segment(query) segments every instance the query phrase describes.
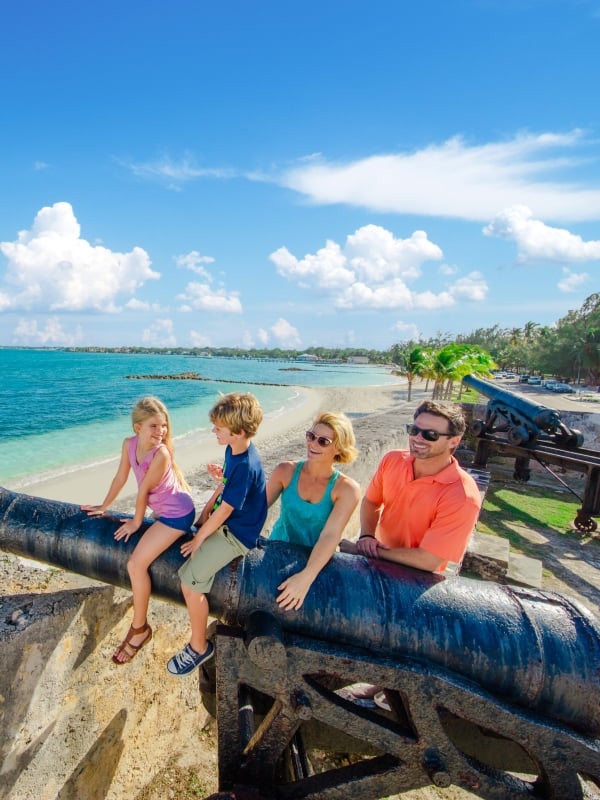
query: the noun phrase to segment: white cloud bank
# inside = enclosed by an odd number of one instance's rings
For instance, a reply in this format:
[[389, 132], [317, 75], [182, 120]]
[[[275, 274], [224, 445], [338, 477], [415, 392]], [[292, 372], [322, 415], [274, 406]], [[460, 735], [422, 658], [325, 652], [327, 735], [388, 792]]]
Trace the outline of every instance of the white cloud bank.
[[298, 165], [281, 173], [276, 179], [278, 183], [304, 195], [314, 204], [331, 204], [342, 203], [386, 213], [417, 214], [486, 222], [501, 209], [521, 203], [536, 209], [536, 213], [547, 219], [579, 221], [600, 219], [600, 189], [569, 180], [552, 179], [559, 171], [564, 172], [581, 164], [580, 148], [587, 144], [580, 130], [563, 134], [518, 135], [510, 140], [471, 146], [458, 136], [413, 152], [378, 154], [343, 163], [329, 162], [319, 157], [304, 160]]
[[81, 326], [77, 326], [74, 332], [70, 333], [65, 330], [57, 317], [50, 317], [42, 328], [36, 320], [20, 319], [13, 333], [13, 341], [17, 344], [48, 346], [58, 345], [63, 346], [73, 346], [82, 340], [83, 332]]
[[130, 253], [119, 253], [102, 246], [95, 246], [80, 237], [80, 226], [69, 203], [58, 202], [49, 207], [44, 207], [37, 213], [31, 229], [20, 231], [15, 242], [0, 242], [0, 251], [6, 258], [7, 264], [0, 293], [0, 310], [14, 309], [64, 311], [94, 310], [99, 311], [115, 311], [121, 298], [130, 298], [146, 281], [159, 278], [160, 274], [152, 270], [149, 256], [141, 247], [135, 247]]
[[526, 206], [518, 205], [502, 210], [483, 230], [484, 234], [514, 241], [518, 249], [518, 257], [520, 261], [541, 260], [562, 263], [579, 263], [600, 259], [600, 240], [585, 241], [578, 235], [572, 233], [565, 229], [548, 226], [544, 222], [534, 218], [532, 211]]
[[448, 285], [439, 294], [430, 291], [418, 292], [410, 289], [408, 284], [421, 276], [423, 263], [429, 260], [442, 260], [442, 250], [429, 240], [425, 231], [416, 231], [407, 239], [398, 239], [389, 231], [377, 225], [366, 225], [348, 236], [344, 248], [334, 241], [328, 241], [324, 248], [299, 260], [285, 247], [280, 248], [269, 256], [280, 275], [305, 288], [316, 287], [333, 295], [334, 306], [341, 309], [432, 309], [451, 306], [459, 299], [482, 300], [487, 292], [487, 284], [480, 273], [474, 272]]

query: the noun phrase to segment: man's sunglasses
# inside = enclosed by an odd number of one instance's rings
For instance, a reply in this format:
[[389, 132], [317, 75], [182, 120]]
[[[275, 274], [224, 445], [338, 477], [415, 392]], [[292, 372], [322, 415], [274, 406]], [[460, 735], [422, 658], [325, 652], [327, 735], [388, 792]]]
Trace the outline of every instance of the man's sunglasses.
[[447, 433], [443, 433], [430, 429], [423, 429], [414, 424], [407, 424], [407, 432], [409, 436], [415, 437], [420, 433], [423, 439], [429, 442], [437, 442], [440, 436], [451, 437], [455, 434]]
[[311, 443], [315, 441], [322, 447], [326, 447], [330, 446], [334, 441], [324, 436], [317, 436], [314, 432], [309, 430], [305, 434], [307, 442]]

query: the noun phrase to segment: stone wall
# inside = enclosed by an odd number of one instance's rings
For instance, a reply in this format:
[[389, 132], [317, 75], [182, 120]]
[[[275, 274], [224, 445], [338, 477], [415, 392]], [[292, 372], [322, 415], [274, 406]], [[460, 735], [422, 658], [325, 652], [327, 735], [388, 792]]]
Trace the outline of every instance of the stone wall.
[[[129, 665], [115, 666], [110, 655], [129, 627], [130, 594], [110, 587], [73, 577], [75, 587], [48, 593], [16, 593], [0, 599], [0, 797], [4, 800], [117, 800], [135, 796], [172, 760], [194, 762], [201, 768], [203, 759], [210, 762], [206, 796], [216, 788], [214, 747], [198, 751], [198, 733], [207, 722], [207, 714], [199, 701], [197, 679], [181, 680], [169, 677], [164, 666], [170, 655], [187, 640], [187, 615], [183, 608], [155, 601], [151, 603], [151, 620], [155, 631], [153, 639]], [[28, 582], [47, 582], [47, 570], [28, 565], [26, 570]], [[8, 567], [8, 557], [3, 556], [4, 575]], [[68, 574], [60, 582], [71, 583]]]

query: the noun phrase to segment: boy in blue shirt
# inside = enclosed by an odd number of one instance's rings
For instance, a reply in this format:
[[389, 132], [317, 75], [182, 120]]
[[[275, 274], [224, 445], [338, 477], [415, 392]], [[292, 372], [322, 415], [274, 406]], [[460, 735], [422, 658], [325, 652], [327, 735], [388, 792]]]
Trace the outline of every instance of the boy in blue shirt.
[[214, 655], [214, 645], [206, 639], [209, 610], [207, 595], [212, 586], [215, 574], [235, 558], [244, 555], [255, 546], [267, 515], [266, 482], [260, 457], [252, 441], [264, 416], [256, 398], [251, 393], [231, 393], [221, 397], [209, 414], [218, 443], [226, 446], [224, 468], [209, 464], [209, 472], [219, 480], [219, 485], [207, 503], [195, 523], [198, 529], [192, 540], [186, 541], [181, 547], [181, 554], [189, 557], [179, 570], [183, 594], [191, 623], [191, 635], [189, 643], [168, 661], [167, 670], [175, 676], [186, 676]]

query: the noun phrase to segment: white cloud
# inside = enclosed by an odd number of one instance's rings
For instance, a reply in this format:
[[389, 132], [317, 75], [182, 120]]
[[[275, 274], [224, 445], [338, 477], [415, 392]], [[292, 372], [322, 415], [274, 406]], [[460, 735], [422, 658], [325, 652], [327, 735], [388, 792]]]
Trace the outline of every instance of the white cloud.
[[237, 292], [232, 292], [228, 293], [223, 289], [212, 290], [210, 285], [194, 281], [188, 283], [183, 293], [177, 297], [185, 303], [180, 308], [181, 311], [190, 311], [199, 310], [211, 312], [234, 313], [242, 313], [242, 306]]
[[61, 346], [71, 346], [82, 340], [83, 333], [79, 325], [73, 333], [68, 333], [64, 330], [60, 321], [55, 317], [51, 317], [46, 322], [45, 327], [39, 328], [37, 320], [32, 320], [20, 319], [13, 333], [13, 339], [14, 343], [22, 345]]
[[439, 268], [438, 272], [442, 275], [449, 276], [457, 274], [458, 270], [455, 266], [452, 266], [444, 262]]
[[271, 332], [280, 345], [284, 347], [294, 347], [301, 344], [301, 340], [297, 329], [286, 320], [280, 317], [271, 328]]
[[193, 347], [207, 347], [211, 345], [211, 339], [204, 334], [203, 334], [192, 329], [189, 334], [191, 343]]
[[268, 331], [264, 329], [260, 328], [257, 332], [257, 337], [259, 341], [262, 345], [266, 345], [269, 341], [270, 336]]
[[270, 260], [276, 265], [278, 273], [306, 288], [315, 283], [324, 288], [338, 288], [351, 285], [355, 277], [354, 272], [347, 267], [347, 258], [343, 254], [339, 245], [331, 241], [327, 241], [326, 246], [318, 250], [316, 254], [309, 254], [299, 260], [283, 246], [269, 256]]
[[187, 269], [201, 276], [210, 280], [212, 279], [210, 274], [203, 265], [214, 263], [215, 259], [209, 256], [201, 256], [198, 251], [194, 250], [187, 254], [175, 257], [175, 261], [178, 267], [181, 268]]
[[557, 286], [562, 292], [569, 293], [576, 291], [577, 289], [588, 281], [590, 277], [588, 273], [575, 273], [567, 268], [563, 268], [563, 278], [558, 282]]
[[172, 320], [168, 319], [157, 319], [147, 328], [142, 332], [142, 340], [146, 346], [167, 347], [176, 346], [176, 338], [174, 332], [174, 328]]
[[343, 247], [331, 240], [314, 255], [308, 254], [299, 260], [283, 246], [269, 256], [281, 275], [307, 289], [314, 287], [332, 294], [334, 306], [341, 309], [433, 309], [451, 306], [459, 299], [480, 300], [487, 290], [487, 286], [479, 273], [451, 284], [438, 294], [428, 291], [420, 293], [410, 288], [408, 284], [422, 276], [422, 264], [429, 260], [443, 259], [442, 249], [429, 240], [425, 231], [416, 231], [407, 239], [398, 239], [389, 231], [377, 225], [366, 225], [349, 235]]
[[481, 301], [485, 299], [488, 291], [488, 286], [482, 274], [477, 271], [473, 271], [466, 276], [457, 280], [449, 289], [449, 293], [456, 299], [461, 299], [473, 301]]
[[122, 165], [131, 171], [135, 176], [145, 180], [151, 180], [163, 182], [171, 189], [179, 190], [184, 183], [200, 179], [209, 178], [223, 179], [236, 177], [236, 172], [230, 169], [218, 168], [204, 168], [196, 166], [192, 155], [187, 155], [179, 160], [174, 160], [167, 156], [152, 161], [136, 163], [120, 161]]
[[151, 311], [155, 313], [160, 313], [161, 309], [160, 305], [156, 303], [152, 303], [141, 301], [136, 298], [131, 298], [128, 302], [124, 304], [124, 307], [129, 310], [136, 311]]
[[486, 236], [494, 236], [516, 242], [519, 261], [539, 260], [574, 263], [600, 259], [600, 240], [585, 241], [579, 236], [561, 228], [552, 227], [533, 217], [532, 211], [526, 206], [518, 205], [503, 210], [482, 230]]
[[94, 246], [80, 236], [80, 227], [69, 202], [57, 202], [53, 206], [42, 208], [36, 216], [31, 230], [20, 231], [15, 242], [0, 242], [0, 251], [8, 261], [4, 276], [5, 288], [0, 294], [0, 304], [4, 309], [81, 310], [116, 311], [119, 298], [132, 296], [147, 280], [160, 278], [160, 274], [151, 270], [149, 256], [142, 248], [136, 247], [129, 253], [114, 252], [102, 246]]
[[242, 347], [246, 349], [250, 349], [254, 346], [255, 342], [253, 337], [250, 331], [246, 330], [242, 333], [241, 339], [241, 343]]
[[193, 281], [189, 282], [182, 293], [178, 295], [178, 299], [184, 302], [179, 311], [190, 311], [199, 310], [211, 312], [236, 313], [242, 313], [242, 305], [237, 291], [228, 292], [223, 288], [213, 289], [211, 285], [213, 281], [213, 275], [202, 265], [215, 263], [215, 259], [209, 256], [201, 256], [198, 251], [193, 250], [189, 253], [175, 258], [178, 267], [187, 269], [199, 275], [204, 281]]
[[557, 220], [600, 220], [600, 190], [581, 183], [552, 180], [557, 171], [581, 164], [581, 150], [586, 143], [581, 131], [575, 130], [565, 134], [543, 133], [538, 135], [520, 134], [509, 140], [472, 146], [459, 137], [412, 152], [373, 155], [348, 163], [328, 162], [323, 158], [311, 158], [284, 172], [276, 178], [277, 182], [304, 195], [315, 204], [347, 204], [386, 213], [417, 214], [482, 221], [490, 220], [500, 209], [517, 204], [527, 204], [545, 218]]
[[398, 320], [392, 327], [392, 331], [399, 332], [401, 341], [420, 341], [420, 333], [415, 323], [406, 323]]

